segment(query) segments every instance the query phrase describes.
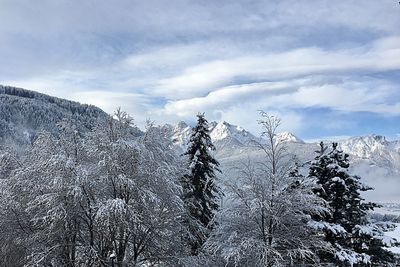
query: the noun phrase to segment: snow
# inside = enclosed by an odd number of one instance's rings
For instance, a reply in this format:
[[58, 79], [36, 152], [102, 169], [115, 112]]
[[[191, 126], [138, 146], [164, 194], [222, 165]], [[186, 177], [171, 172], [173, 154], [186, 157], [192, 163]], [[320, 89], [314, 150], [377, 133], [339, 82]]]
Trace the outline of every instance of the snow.
[[337, 235], [341, 233], [346, 233], [346, 231], [341, 225], [335, 224], [331, 224], [326, 222], [322, 222], [310, 221], [308, 224], [311, 228], [319, 230], [324, 230], [324, 229], [328, 230], [334, 234], [335, 235]]
[[345, 182], [342, 178], [338, 177], [335, 177], [331, 180], [334, 182], [340, 183], [344, 186], [346, 186]]
[[[163, 180], [164, 176], [168, 178], [173, 175], [173, 171], [164, 170], [152, 172], [157, 166], [156, 161], [151, 161], [150, 171], [146, 168], [145, 164], [139, 164], [140, 168], [140, 175], [131, 174], [135, 182], [126, 183], [130, 178], [126, 177], [125, 172], [120, 174], [116, 175], [120, 190], [130, 190], [135, 193], [142, 192], [134, 197], [145, 199], [149, 207], [153, 207], [153, 205], [168, 202], [176, 196], [179, 188], [171, 186], [164, 188], [167, 180]], [[367, 157], [375, 160], [379, 157], [385, 159], [390, 159], [394, 162], [400, 162], [400, 153], [399, 155], [400, 142], [389, 142], [382, 136], [371, 136], [367, 137], [357, 137], [346, 141], [342, 144], [345, 148], [352, 149], [350, 152], [359, 157]], [[127, 213], [131, 222], [143, 214], [141, 213], [135, 214], [138, 209], [131, 204], [133, 200], [128, 200], [125, 198], [115, 198], [115, 196], [111, 199], [105, 198], [101, 195], [96, 203], [95, 217], [98, 221], [99, 225], [110, 225], [114, 220], [119, 222], [127, 218]], [[251, 146], [253, 140], [259, 141], [260, 139], [256, 137], [242, 127], [233, 125], [226, 122], [210, 122], [210, 131], [213, 141], [234, 140], [243, 145], [239, 151], [242, 158], [248, 156], [246, 148]], [[311, 159], [314, 155], [315, 144], [306, 144], [294, 135], [288, 132], [283, 132], [274, 137], [280, 142], [287, 142], [290, 147], [291, 151], [300, 151], [304, 154], [310, 152], [307, 156], [307, 160]], [[172, 137], [176, 144], [185, 145], [190, 137], [191, 129], [185, 122], [180, 122], [175, 126], [169, 125], [166, 130], [170, 131], [168, 137]], [[77, 167], [74, 158], [57, 156], [53, 158], [54, 162], [50, 161], [53, 164], [60, 162], [64, 163], [66, 168], [72, 171], [78, 171], [79, 177], [75, 181], [81, 183], [91, 179], [85, 170], [81, 172]], [[354, 264], [361, 261], [366, 262], [370, 261], [369, 255], [356, 254], [344, 249], [340, 249], [336, 257]], [[333, 233], [339, 235], [346, 232], [343, 226], [321, 222], [309, 222], [309, 226], [318, 229], [327, 229]], [[114, 151], [119, 151], [120, 147], [126, 148], [126, 153], [120, 155], [127, 156], [132, 155], [127, 152], [138, 146], [137, 142], [122, 139], [117, 142], [110, 144], [110, 148]], [[382, 235], [379, 237], [387, 246], [392, 246], [395, 238], [400, 240], [400, 224], [396, 224], [397, 227], [387, 233], [387, 236]], [[52, 190], [57, 189], [57, 193], [65, 187], [65, 178], [57, 175], [52, 175], [53, 179]], [[359, 233], [373, 236], [377, 232], [382, 233], [380, 228], [368, 225], [359, 227]], [[64, 213], [59, 211], [61, 206], [57, 205], [48, 210], [45, 218], [61, 218]], [[140, 180], [138, 184], [143, 184], [147, 186], [141, 186], [139, 190], [131, 190], [130, 185], [136, 183], [136, 179], [143, 179], [147, 182], [147, 177], [155, 180], [150, 180], [148, 185]], [[79, 187], [75, 185], [67, 188], [72, 193], [66, 193], [77, 195], [82, 195], [83, 187]], [[46, 194], [42, 196], [40, 194], [35, 201], [49, 202], [54, 195]], [[250, 205], [250, 211], [257, 211], [259, 200], [255, 201], [249, 201]], [[106, 156], [105, 159], [99, 160], [98, 165], [101, 167], [99, 172], [107, 168]], [[197, 164], [197, 160], [200, 155], [198, 150], [194, 156], [195, 157], [190, 168]], [[150, 151], [151, 156], [146, 157], [141, 163], [149, 162], [149, 158], [153, 159], [153, 151]], [[340, 177], [336, 177], [332, 180], [338, 183], [346, 184]], [[392, 247], [388, 249], [400, 255], [400, 248]], [[245, 191], [255, 190], [252, 186], [242, 186]], [[158, 195], [153, 192], [158, 192], [160, 183], [163, 187], [162, 194]], [[99, 153], [100, 158], [110, 150], [105, 150]], [[232, 155], [237, 154], [232, 150], [226, 149], [226, 151]], [[177, 205], [177, 207], [172, 206], [173, 210], [179, 211], [181, 206]], [[180, 214], [175, 212], [171, 212], [172, 218], [168, 217], [172, 222], [174, 214]], [[166, 211], [169, 210], [161, 205], [160, 211]], [[295, 231], [287, 231], [290, 235], [296, 233]], [[108, 161], [120, 159], [110, 157]], [[160, 173], [160, 176], [153, 176], [155, 173]], [[94, 172], [91, 174], [97, 177], [97, 173]], [[145, 217], [153, 217], [143, 213]], [[113, 252], [110, 257], [116, 256]], [[108, 171], [114, 175], [113, 170]], [[337, 171], [345, 170], [339, 168]], [[201, 140], [206, 143], [206, 139]], [[176, 154], [171, 154], [172, 158]], [[157, 219], [155, 222], [162, 221]], [[255, 152], [254, 148], [251, 152]], [[256, 156], [260, 154], [252, 154]], [[248, 211], [246, 205], [245, 210]]]
[[290, 142], [303, 143], [305, 142], [293, 134], [285, 131], [286, 132], [278, 133], [275, 137], [278, 142]]
[[[248, 145], [254, 145], [255, 141], [259, 143], [264, 141], [262, 139], [257, 137], [248, 131], [243, 128], [243, 127], [231, 124], [225, 121], [219, 122], [210, 122], [209, 124], [210, 136], [213, 142], [221, 141], [225, 141], [229, 139], [232, 139], [236, 141], [241, 145], [247, 146]], [[185, 146], [189, 139], [191, 133], [191, 129], [186, 123], [181, 121], [176, 125], [172, 129], [172, 140], [174, 140], [174, 143], [180, 146]], [[304, 143], [302, 140], [293, 134], [288, 132], [277, 133], [276, 138], [279, 142], [283, 142]]]
[[[400, 141], [387, 141], [385, 137], [376, 135], [366, 136], [353, 137], [345, 140], [339, 141], [339, 149], [349, 154], [350, 166], [349, 173], [361, 175], [362, 181], [376, 189], [368, 192], [363, 195], [367, 200], [378, 202], [385, 201], [396, 202], [400, 201], [400, 197], [397, 189], [400, 185], [400, 146]], [[210, 122], [209, 125], [210, 134], [213, 142], [217, 149], [215, 152], [216, 157], [222, 164], [229, 167], [223, 169], [224, 173], [232, 172], [227, 169], [249, 159], [258, 159], [262, 157], [262, 152], [254, 149], [254, 139], [258, 142], [262, 142], [262, 140], [239, 126], [234, 125], [227, 122]], [[307, 162], [311, 160], [316, 156], [315, 152], [318, 148], [318, 143], [304, 143], [298, 138], [292, 139], [294, 135], [286, 132], [277, 134], [277, 136], [286, 136], [282, 140], [287, 140], [288, 152], [294, 154], [300, 162]], [[192, 129], [185, 122], [181, 122], [175, 126], [171, 126], [169, 130], [174, 132], [170, 134], [178, 142], [174, 142], [178, 150], [181, 149], [182, 154], [185, 148]], [[292, 142], [296, 139], [299, 142]], [[331, 146], [327, 142], [326, 146]]]
[[188, 126], [185, 122], [181, 121], [176, 125], [174, 126], [172, 131], [173, 131], [172, 139], [174, 142], [174, 143], [182, 146], [186, 146], [190, 137], [191, 131], [191, 127]]
[[211, 131], [210, 136], [213, 141], [223, 140], [224, 139], [230, 137], [235, 139], [241, 143], [242, 144], [248, 144], [252, 142], [253, 140], [257, 140], [258, 138], [253, 135], [242, 127], [230, 124], [224, 121], [217, 123], [215, 126], [210, 129]]
[[363, 226], [357, 225], [359, 226], [355, 226], [359, 229], [359, 233], [362, 234], [372, 236], [374, 236], [374, 234], [376, 230], [373, 225], [361, 225]]
[[[385, 233], [388, 237], [389, 238], [394, 238], [398, 240], [400, 240], [400, 223], [396, 223], [396, 228], [393, 230]], [[400, 247], [391, 247], [386, 249], [389, 249], [387, 250], [394, 252], [392, 253], [400, 254]]]
[[351, 251], [342, 249], [336, 252], [336, 256], [339, 260], [343, 262], [348, 262], [352, 267], [355, 264], [362, 262], [367, 264], [370, 263], [370, 256], [363, 253], [364, 254], [353, 253], [355, 252]]
[[361, 158], [370, 158], [374, 152], [380, 151], [385, 148], [388, 144], [385, 137], [378, 135], [369, 135], [371, 136], [358, 137], [354, 137], [347, 140], [343, 142], [340, 146], [342, 150], [346, 153], [351, 153]]
[[374, 213], [382, 214], [382, 215], [386, 214], [391, 215], [400, 216], [400, 207], [398, 205], [400, 204], [395, 204], [398, 206], [390, 207], [389, 207], [385, 205], [382, 207], [376, 208], [374, 209]]

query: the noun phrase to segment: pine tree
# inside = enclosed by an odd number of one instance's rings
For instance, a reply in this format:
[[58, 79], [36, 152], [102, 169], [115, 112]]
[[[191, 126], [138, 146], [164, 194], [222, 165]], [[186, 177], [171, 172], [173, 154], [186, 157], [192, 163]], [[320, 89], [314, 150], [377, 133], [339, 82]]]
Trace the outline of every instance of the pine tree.
[[393, 255], [389, 252], [382, 249], [397, 242], [395, 240], [385, 237], [383, 232], [380, 227], [369, 222], [367, 216], [369, 212], [379, 205], [371, 202], [365, 202], [360, 193], [373, 189], [365, 185], [360, 182], [360, 177], [348, 174], [349, 162], [348, 155], [339, 150], [336, 143], [333, 143], [332, 150], [327, 153], [327, 147], [321, 142], [318, 154], [311, 166], [309, 176], [315, 178], [318, 185], [314, 190], [316, 194], [327, 202], [332, 212], [313, 217], [317, 221], [316, 227], [322, 230], [325, 234], [325, 240], [329, 242], [332, 246], [332, 252], [322, 255], [325, 261], [334, 262], [339, 266], [382, 266], [386, 266], [393, 261]]
[[189, 173], [185, 175], [182, 180], [183, 194], [183, 198], [189, 215], [194, 223], [188, 227], [191, 237], [190, 247], [192, 255], [197, 255], [201, 246], [205, 241], [210, 231], [214, 225], [213, 221], [215, 213], [219, 208], [220, 193], [216, 181], [216, 176], [215, 171], [220, 172], [219, 166], [219, 162], [211, 155], [210, 151], [215, 150], [210, 137], [208, 127], [208, 123], [203, 114], [197, 114], [197, 124], [192, 130], [188, 148], [184, 155], [188, 156], [189, 164]]

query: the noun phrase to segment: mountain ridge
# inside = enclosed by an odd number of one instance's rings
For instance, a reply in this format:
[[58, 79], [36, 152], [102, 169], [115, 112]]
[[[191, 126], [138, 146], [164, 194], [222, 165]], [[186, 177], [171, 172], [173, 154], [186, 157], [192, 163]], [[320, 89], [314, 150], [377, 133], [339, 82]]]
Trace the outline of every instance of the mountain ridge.
[[[384, 148], [396, 150], [395, 151], [400, 153], [400, 140], [388, 141], [385, 136], [376, 134], [369, 134], [371, 135], [355, 136], [337, 141], [326, 140], [323, 142], [337, 142], [342, 150], [347, 153], [350, 153], [361, 158], [367, 158], [371, 156], [371, 152], [377, 151]], [[242, 127], [223, 121], [217, 122], [212, 120], [209, 125], [210, 136], [215, 143], [226, 138], [233, 138], [243, 145], [248, 145], [254, 143], [251, 141], [264, 142], [263, 138], [256, 136]], [[174, 131], [173, 135], [177, 144], [182, 145], [189, 140], [191, 128], [186, 122], [182, 121], [174, 125], [169, 124]], [[286, 131], [277, 134], [276, 139], [280, 142], [298, 143], [307, 144], [317, 144], [320, 142], [307, 142], [301, 139], [294, 134]]]
[[[383, 168], [387, 173], [400, 176], [400, 140], [388, 141], [384, 136], [375, 134], [364, 136], [355, 136], [337, 142], [341, 150], [350, 155], [351, 164], [357, 166], [375, 166], [378, 168]], [[266, 140], [261, 137], [257, 137], [242, 127], [231, 124], [225, 121], [209, 123], [210, 136], [217, 149], [216, 153], [221, 159], [228, 160], [242, 157], [234, 154], [250, 155], [257, 154], [255, 151], [258, 144], [265, 144]], [[305, 142], [292, 133], [286, 132], [276, 134], [276, 140], [286, 143], [290, 151], [305, 162], [310, 160], [316, 157], [314, 151], [318, 149], [319, 142]], [[170, 136], [176, 147], [179, 147], [180, 151], [184, 151], [190, 137], [191, 128], [186, 122], [181, 122], [177, 124], [169, 126]], [[325, 142], [329, 147], [331, 142]]]
[[58, 130], [57, 124], [66, 119], [75, 122], [78, 131], [83, 132], [91, 130], [99, 119], [103, 119], [108, 116], [105, 112], [96, 106], [84, 104], [55, 97], [21, 88], [0, 85], [0, 144], [6, 144], [24, 147], [31, 143], [39, 132], [44, 130], [56, 134]]

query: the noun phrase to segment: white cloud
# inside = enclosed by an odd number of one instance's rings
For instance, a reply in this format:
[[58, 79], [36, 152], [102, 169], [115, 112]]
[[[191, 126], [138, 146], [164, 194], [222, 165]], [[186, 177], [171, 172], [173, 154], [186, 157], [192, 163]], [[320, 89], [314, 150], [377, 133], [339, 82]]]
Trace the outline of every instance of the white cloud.
[[98, 91], [88, 91], [84, 92], [78, 92], [71, 95], [70, 99], [98, 106], [111, 115], [119, 107], [130, 114], [134, 114], [134, 118], [136, 122], [140, 125], [142, 125], [146, 119], [150, 117], [149, 109], [151, 109], [150, 100], [145, 95], [133, 93], [116, 92]]
[[283, 82], [270, 82], [256, 83], [224, 87], [211, 92], [203, 97], [198, 97], [168, 102], [162, 112], [169, 114], [174, 114], [183, 117], [193, 114], [198, 111], [218, 109], [223, 110], [239, 104], [253, 106], [258, 105], [258, 109], [262, 108], [275, 109], [282, 109], [289, 110], [295, 108], [329, 108], [329, 109], [349, 112], [364, 111], [386, 114], [400, 115], [400, 101], [390, 104], [390, 98], [398, 95], [397, 87], [383, 80], [363, 78], [358, 81], [338, 76], [312, 76], [307, 78], [282, 81]]
[[394, 37], [377, 40], [371, 48], [361, 47], [350, 49], [328, 51], [318, 48], [306, 48], [293, 50], [288, 52], [240, 57], [227, 60], [219, 60], [188, 67], [179, 75], [160, 80], [155, 92], [158, 95], [165, 95], [171, 98], [184, 98], [188, 97], [201, 96], [217, 87], [234, 82], [238, 79], [253, 80], [259, 80], [284, 79], [315, 74], [345, 74], [357, 72], [364, 73], [382, 71], [396, 70], [400, 68], [400, 37]]
[[289, 91], [294, 91], [294, 84], [301, 84], [298, 82], [265, 82], [263, 83], [258, 83], [238, 85], [225, 87], [211, 92], [206, 97], [199, 97], [168, 102], [162, 112], [169, 114], [175, 114], [179, 116], [186, 116], [198, 111], [214, 109], [223, 109], [236, 104], [237, 103], [243, 103], [247, 102], [253, 98], [264, 97], [271, 95], [285, 94]]
[[328, 108], [334, 110], [349, 112], [353, 112], [364, 111], [385, 114], [400, 115], [400, 99], [397, 99], [398, 102], [390, 103], [392, 101], [396, 101], [398, 94], [398, 87], [384, 80], [366, 79], [358, 81], [346, 78], [341, 83], [331, 83], [311, 84], [300, 87], [297, 92], [285, 99], [281, 97], [276, 97], [274, 103], [278, 105], [288, 103], [293, 107], [297, 107], [301, 108], [312, 107]]

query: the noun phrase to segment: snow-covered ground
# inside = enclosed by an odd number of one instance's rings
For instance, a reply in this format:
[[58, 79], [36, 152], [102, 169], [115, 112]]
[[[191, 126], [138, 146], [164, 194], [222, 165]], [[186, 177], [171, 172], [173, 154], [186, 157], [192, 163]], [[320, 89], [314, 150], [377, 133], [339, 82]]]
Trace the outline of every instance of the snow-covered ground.
[[[399, 240], [400, 240], [400, 223], [398, 223], [397, 222], [396, 227], [393, 231], [387, 232], [386, 231], [386, 235], [396, 239]], [[392, 248], [388, 248], [388, 250], [392, 251], [393, 253], [400, 254], [400, 247], [390, 247]]]
[[[388, 215], [393, 215], [400, 216], [400, 207], [395, 207], [397, 206], [392, 207], [385, 206], [378, 208], [376, 208], [374, 209], [374, 213], [382, 214], [383, 215], [387, 214]], [[397, 205], [399, 205], [398, 203]]]

